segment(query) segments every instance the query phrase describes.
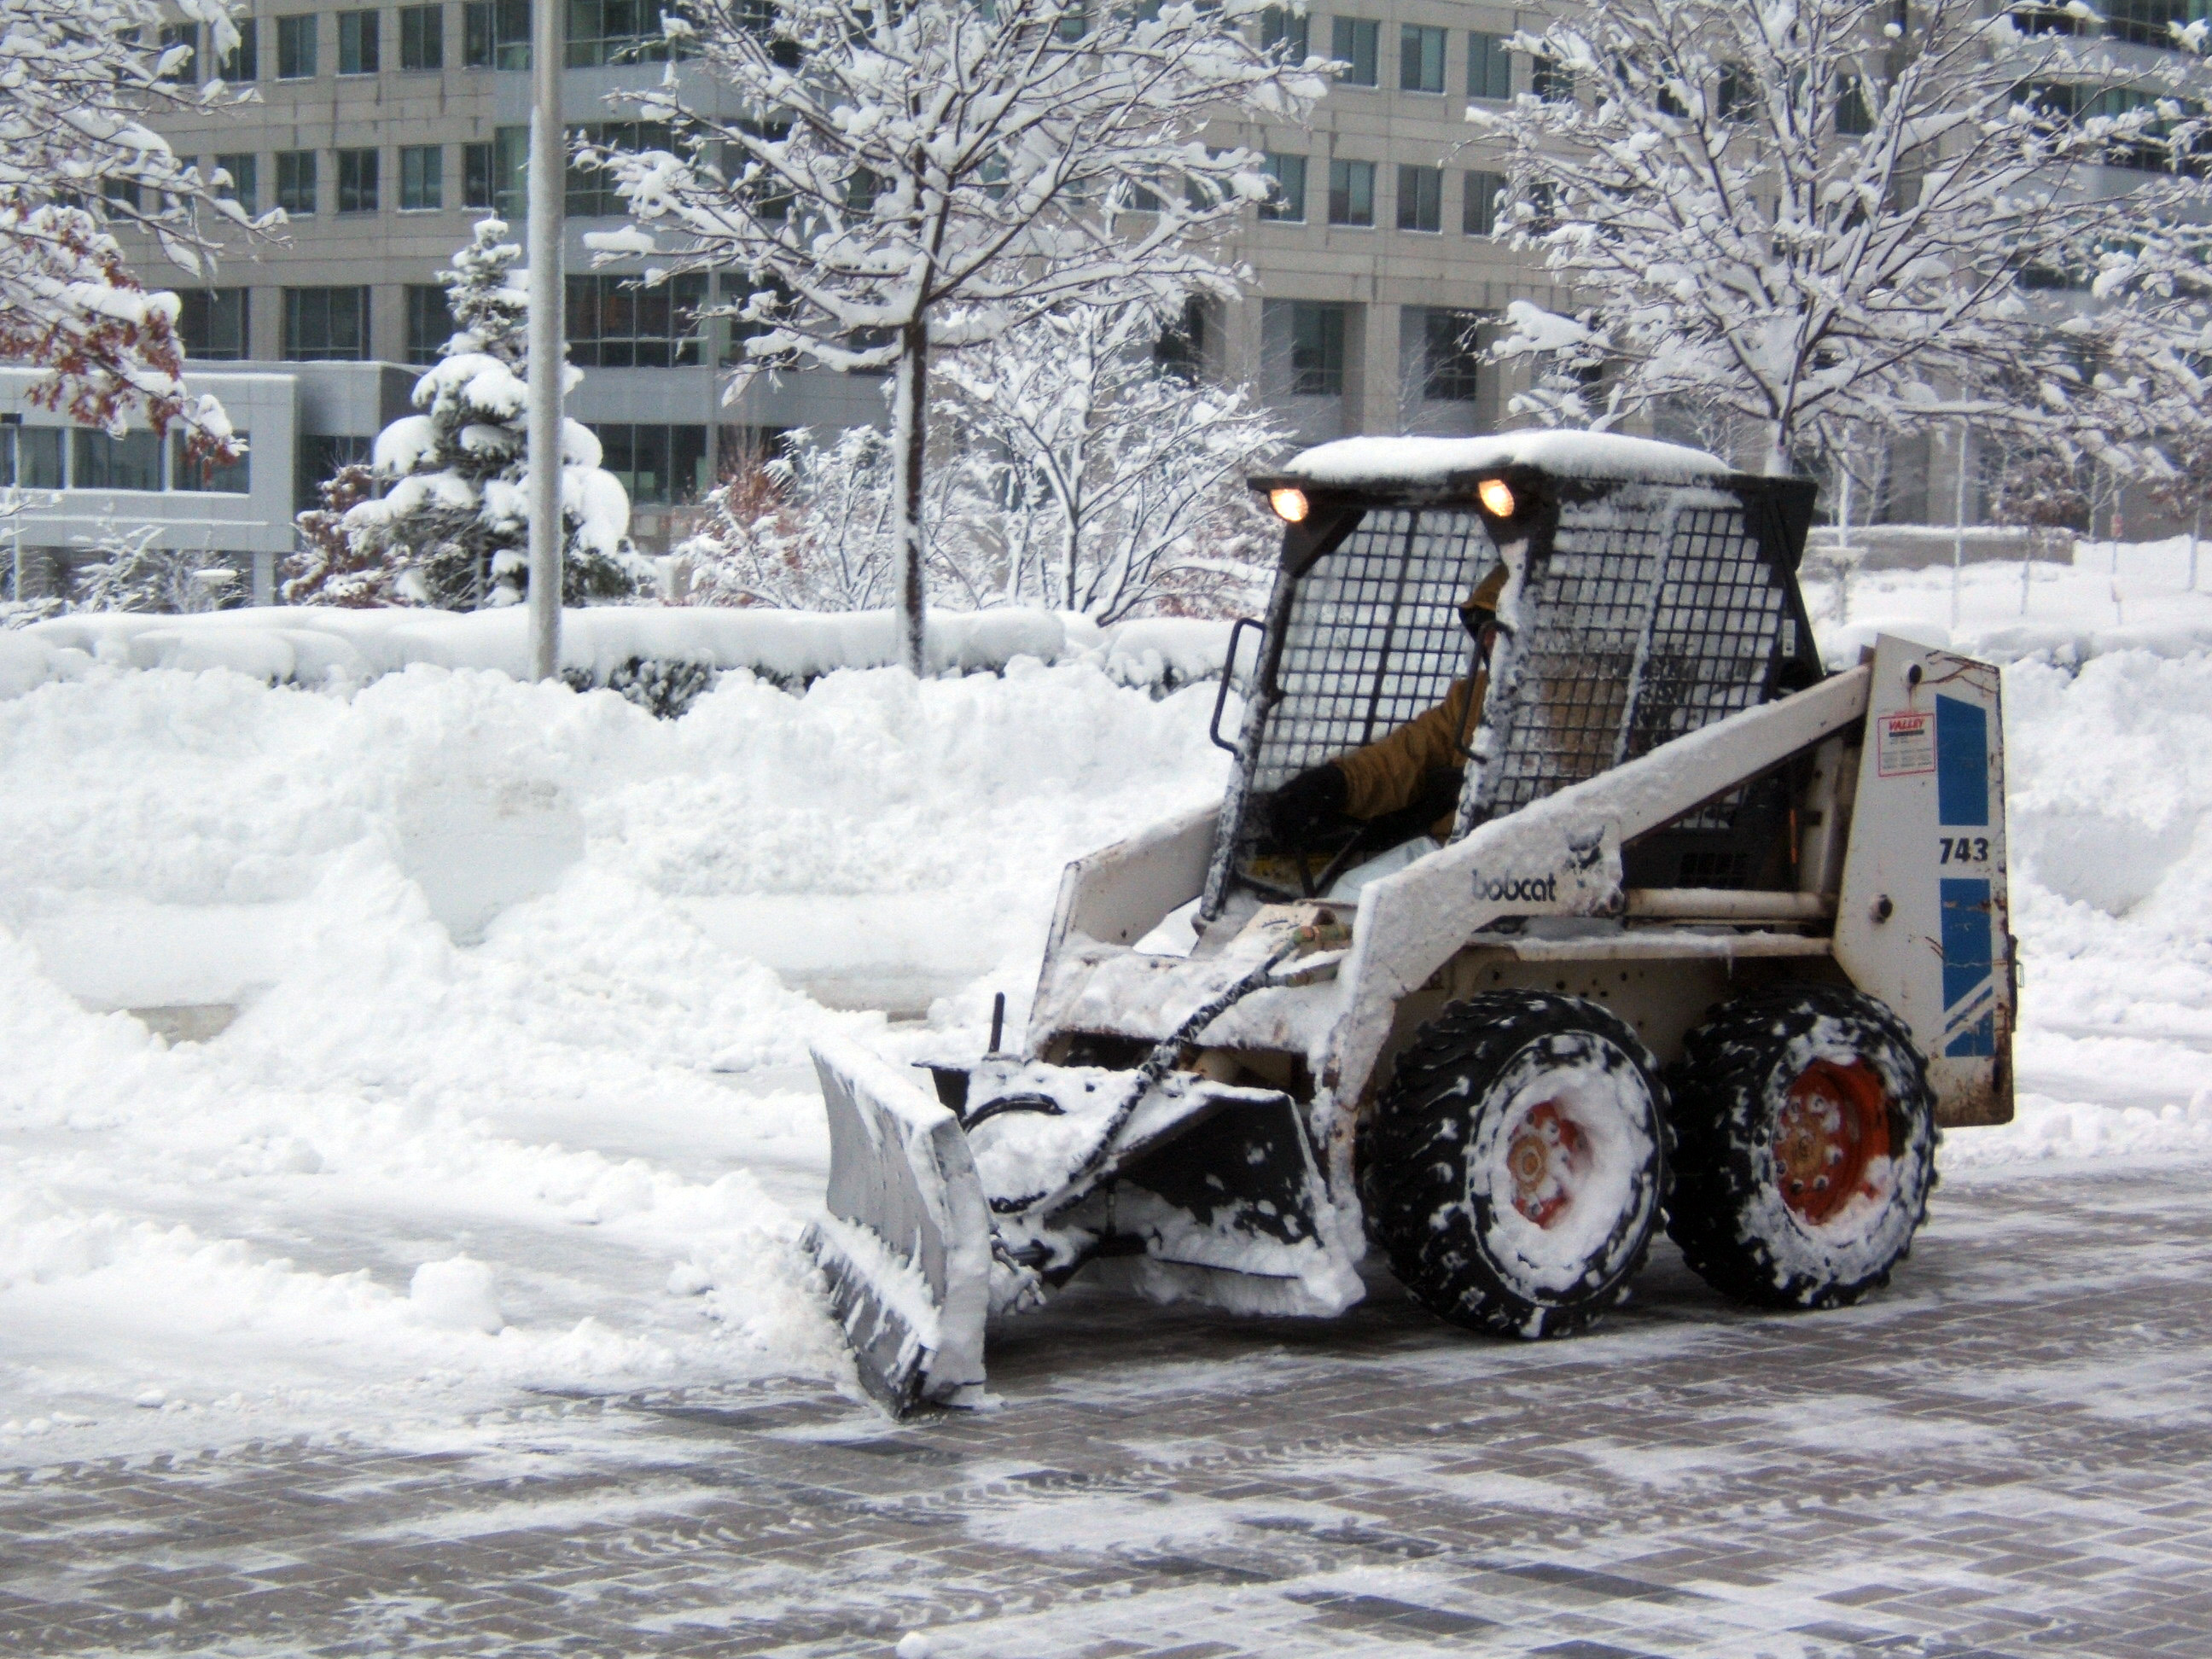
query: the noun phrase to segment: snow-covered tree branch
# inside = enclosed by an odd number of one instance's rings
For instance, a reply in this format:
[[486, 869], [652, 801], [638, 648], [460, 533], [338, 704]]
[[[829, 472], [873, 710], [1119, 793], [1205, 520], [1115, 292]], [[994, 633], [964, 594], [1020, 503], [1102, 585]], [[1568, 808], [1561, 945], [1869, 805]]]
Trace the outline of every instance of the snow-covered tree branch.
[[1540, 253], [1583, 309], [1570, 318], [1516, 306], [1501, 352], [1537, 358], [1550, 372], [1521, 405], [1547, 420], [1609, 425], [1634, 411], [1682, 404], [1711, 407], [1759, 432], [1758, 465], [1786, 470], [1795, 452], [1850, 426], [1895, 429], [1942, 418], [2124, 459], [2122, 451], [2190, 413], [2200, 316], [2141, 300], [2154, 285], [2146, 268], [2098, 277], [2126, 249], [2161, 267], [2174, 248], [2143, 253], [2147, 234], [2202, 219], [2212, 200], [2198, 172], [2203, 120], [2187, 100], [2189, 63], [2120, 62], [2100, 41], [2058, 32], [2031, 33], [1977, 0], [1587, 0], [1544, 33], [1519, 39], [1571, 93], [1468, 114], [1485, 138], [1504, 147], [1510, 185], [1504, 233]]
[[946, 358], [945, 374], [963, 431], [1005, 453], [1024, 511], [1006, 516], [1025, 532], [1006, 549], [1007, 591], [1109, 623], [1170, 601], [1193, 603], [1206, 583], [1199, 561], [1255, 549], [1267, 539], [1243, 476], [1286, 435], [1243, 392], [1162, 369], [1152, 349], [1167, 319], [1150, 304], [1078, 305], [1048, 315], [994, 341]]
[[751, 371], [799, 361], [842, 370], [896, 370], [893, 432], [903, 651], [910, 666], [921, 662], [924, 474], [932, 353], [979, 344], [1068, 304], [1189, 290], [1230, 293], [1236, 277], [1205, 244], [1267, 191], [1257, 155], [1205, 143], [1209, 123], [1240, 119], [1297, 120], [1327, 88], [1319, 60], [1296, 64], [1255, 44], [1260, 0], [1097, 7], [1086, 0], [694, 0], [672, 32], [692, 38], [713, 80], [712, 100], [688, 96], [689, 74], [631, 98], [640, 115], [678, 131], [677, 151], [587, 156], [613, 171], [640, 226], [605, 251], [635, 255], [653, 239], [678, 270], [737, 270], [756, 285], [739, 309]]
[[161, 431], [178, 422], [198, 441], [224, 448], [231, 428], [214, 399], [191, 398], [184, 388], [175, 295], [147, 291], [128, 269], [114, 229], [125, 225], [146, 234], [177, 264], [198, 275], [215, 251], [202, 216], [208, 213], [252, 231], [282, 220], [278, 213], [249, 222], [243, 210], [145, 123], [155, 112], [217, 110], [240, 98], [211, 76], [211, 67], [239, 41], [226, 0], [175, 0], [176, 9], [198, 27], [204, 58], [187, 45], [156, 46], [166, 15], [154, 0], [0, 0], [0, 360], [51, 371], [34, 396], [82, 422], [116, 428], [134, 415]]

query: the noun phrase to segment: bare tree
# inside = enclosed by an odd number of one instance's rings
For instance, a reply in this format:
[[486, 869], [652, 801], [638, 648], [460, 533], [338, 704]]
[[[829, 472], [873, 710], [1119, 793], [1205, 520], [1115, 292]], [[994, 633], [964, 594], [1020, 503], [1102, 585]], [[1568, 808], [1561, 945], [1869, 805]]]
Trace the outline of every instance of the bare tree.
[[758, 285], [739, 309], [750, 370], [801, 361], [842, 370], [896, 369], [894, 515], [902, 657], [918, 672], [922, 660], [925, 472], [932, 353], [988, 340], [1067, 304], [1181, 289], [1232, 293], [1236, 278], [1205, 244], [1267, 190], [1255, 153], [1209, 149], [1204, 130], [1217, 120], [1297, 120], [1327, 88], [1318, 60], [1296, 65], [1255, 43], [1260, 0], [1097, 5], [1088, 0], [696, 0], [670, 31], [705, 58], [708, 85], [685, 76], [626, 98], [678, 135], [674, 151], [588, 154], [586, 164], [611, 167], [639, 230], [601, 244], [610, 256], [658, 250], [678, 270], [739, 270]]

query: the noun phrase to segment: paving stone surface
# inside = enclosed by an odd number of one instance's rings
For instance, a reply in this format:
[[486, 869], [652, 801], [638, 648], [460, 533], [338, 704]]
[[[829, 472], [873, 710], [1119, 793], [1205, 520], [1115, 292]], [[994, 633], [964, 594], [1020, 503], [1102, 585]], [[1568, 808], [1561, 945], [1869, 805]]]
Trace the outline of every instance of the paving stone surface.
[[1425, 1317], [1388, 1287], [1340, 1322], [1253, 1322], [1079, 1292], [1000, 1333], [991, 1355], [1001, 1409], [901, 1426], [806, 1382], [675, 1394], [532, 1401], [426, 1448], [324, 1438], [0, 1472], [0, 1655], [885, 1655], [902, 1632], [926, 1631], [938, 1659], [1232, 1659], [1290, 1655], [1541, 1655], [1552, 1659], [1698, 1656], [2204, 1659], [2212, 1648], [2212, 1168], [1992, 1181], [1942, 1193], [1936, 1219], [1893, 1290], [1857, 1310], [1790, 1318], [1725, 1306], [1662, 1250], [1625, 1315], [1587, 1339], [1528, 1347], [1465, 1338]]

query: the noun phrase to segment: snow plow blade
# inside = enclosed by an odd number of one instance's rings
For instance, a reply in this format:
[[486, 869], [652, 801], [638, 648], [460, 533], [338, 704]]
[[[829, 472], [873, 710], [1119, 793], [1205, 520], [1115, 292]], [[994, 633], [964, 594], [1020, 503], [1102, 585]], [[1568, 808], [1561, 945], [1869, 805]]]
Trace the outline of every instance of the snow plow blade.
[[832, 1139], [826, 1217], [810, 1225], [805, 1243], [828, 1280], [833, 1313], [846, 1334], [864, 1385], [894, 1416], [903, 1417], [925, 1404], [975, 1404], [985, 1382], [982, 1358], [991, 1260], [991, 1227], [982, 1190], [959, 1121], [896, 1067], [850, 1042], [827, 1039], [813, 1048]]

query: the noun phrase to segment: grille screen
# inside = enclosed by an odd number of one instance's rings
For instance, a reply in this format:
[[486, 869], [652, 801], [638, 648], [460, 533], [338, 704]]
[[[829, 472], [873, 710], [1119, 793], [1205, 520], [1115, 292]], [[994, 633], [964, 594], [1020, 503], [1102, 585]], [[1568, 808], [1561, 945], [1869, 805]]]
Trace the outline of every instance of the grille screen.
[[[1596, 501], [1564, 507], [1547, 571], [1524, 617], [1520, 685], [1515, 708], [1486, 711], [1498, 727], [1499, 763], [1482, 785], [1487, 817], [1510, 811], [1763, 700], [1771, 690], [1787, 601], [1782, 584], [1763, 558], [1735, 497], [1681, 486], [1625, 484]], [[1681, 823], [1680, 828], [1725, 827], [1734, 802], [1723, 800]]]
[[1267, 719], [1255, 767], [1254, 787], [1269, 791], [1301, 771], [1379, 738], [1442, 702], [1453, 683], [1470, 672], [1474, 648], [1456, 609], [1497, 556], [1480, 516], [1467, 510], [1376, 510], [1299, 579], [1275, 673], [1279, 700]]

